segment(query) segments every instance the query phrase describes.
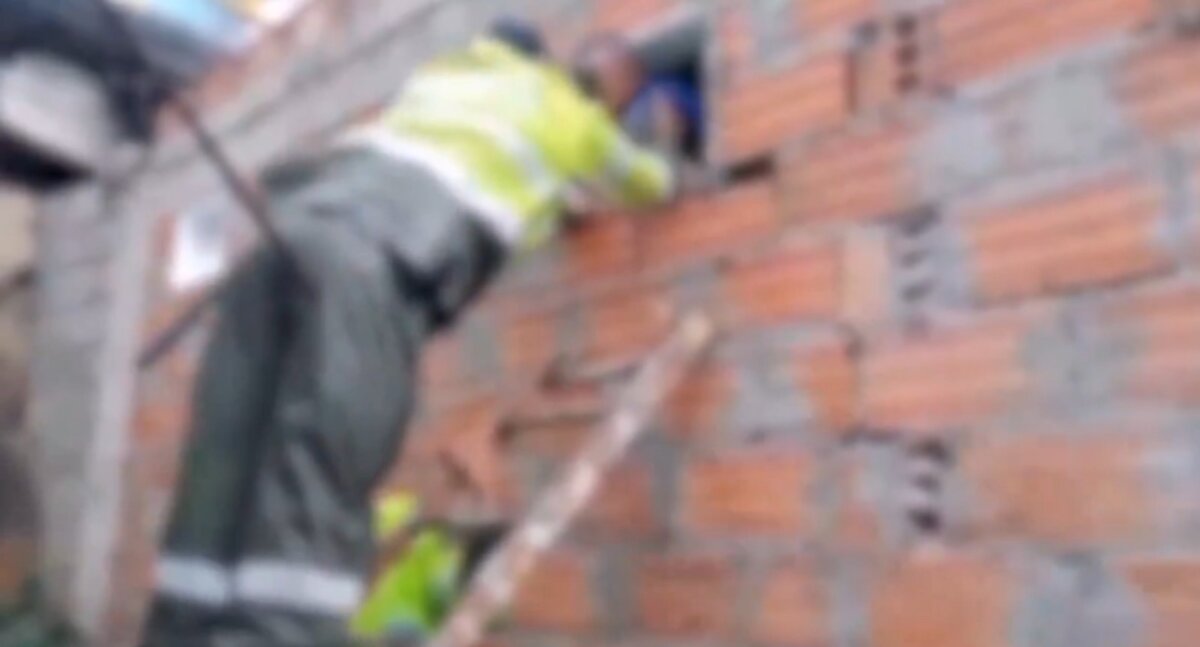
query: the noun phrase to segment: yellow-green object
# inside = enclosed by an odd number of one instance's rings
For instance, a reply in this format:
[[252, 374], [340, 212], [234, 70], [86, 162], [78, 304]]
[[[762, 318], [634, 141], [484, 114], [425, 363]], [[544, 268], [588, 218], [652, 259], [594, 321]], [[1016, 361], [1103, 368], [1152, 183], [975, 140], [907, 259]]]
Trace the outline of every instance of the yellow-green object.
[[[351, 623], [352, 632], [359, 638], [378, 639], [400, 632], [428, 636], [438, 627], [453, 603], [462, 557], [459, 547], [441, 531], [429, 530], [419, 533], [403, 556], [386, 568], [367, 600]], [[412, 522], [418, 511], [416, 499], [402, 493], [384, 498], [376, 506], [376, 531], [379, 542], [386, 542]]]
[[495, 40], [481, 39], [464, 51], [430, 63], [418, 71], [376, 123], [356, 135], [394, 154], [419, 159], [440, 170], [441, 177], [509, 243], [533, 246], [547, 239], [557, 229], [569, 192], [582, 186], [597, 192], [626, 207], [646, 206], [668, 200], [674, 189], [673, 171], [665, 159], [632, 143], [604, 107], [584, 95], [573, 80], [557, 68], [528, 57]]

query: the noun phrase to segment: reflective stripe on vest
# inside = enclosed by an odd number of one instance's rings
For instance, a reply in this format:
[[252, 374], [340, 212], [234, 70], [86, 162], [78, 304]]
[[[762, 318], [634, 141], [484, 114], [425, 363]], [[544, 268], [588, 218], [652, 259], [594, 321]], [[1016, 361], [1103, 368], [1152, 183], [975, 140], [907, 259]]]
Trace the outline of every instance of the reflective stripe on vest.
[[512, 207], [506, 205], [480, 186], [460, 164], [431, 145], [408, 140], [385, 129], [377, 128], [368, 128], [355, 131], [343, 138], [340, 143], [344, 146], [363, 146], [402, 161], [419, 165], [442, 182], [444, 187], [464, 203], [470, 215], [479, 218], [502, 242], [514, 247], [521, 239], [524, 231], [523, 220]]
[[543, 200], [556, 192], [561, 180], [551, 169], [539, 150], [514, 127], [501, 120], [474, 113], [467, 113], [441, 107], [416, 109], [407, 106], [401, 114], [403, 118], [436, 127], [451, 127], [472, 132], [486, 140], [518, 165], [531, 192]]

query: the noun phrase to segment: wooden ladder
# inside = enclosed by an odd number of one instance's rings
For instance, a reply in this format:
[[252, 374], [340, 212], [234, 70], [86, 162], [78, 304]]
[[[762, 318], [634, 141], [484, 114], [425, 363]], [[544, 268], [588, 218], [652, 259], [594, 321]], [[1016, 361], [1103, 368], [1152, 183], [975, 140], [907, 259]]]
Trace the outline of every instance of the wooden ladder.
[[444, 625], [425, 647], [471, 647], [482, 639], [489, 623], [511, 603], [518, 585], [530, 572], [542, 555], [553, 546], [596, 493], [604, 475], [626, 454], [634, 441], [646, 432], [665, 399], [678, 385], [716, 335], [714, 327], [708, 318], [694, 313], [685, 317], [668, 340], [642, 363], [616, 399], [613, 409], [564, 471], [538, 498], [527, 515], [513, 531], [510, 537], [489, 557]]

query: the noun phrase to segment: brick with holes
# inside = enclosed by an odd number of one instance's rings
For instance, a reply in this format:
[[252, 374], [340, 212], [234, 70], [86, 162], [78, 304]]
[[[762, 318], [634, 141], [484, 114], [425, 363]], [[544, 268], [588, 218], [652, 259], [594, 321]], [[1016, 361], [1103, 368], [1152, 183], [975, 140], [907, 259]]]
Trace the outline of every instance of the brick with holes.
[[1006, 412], [1024, 408], [1034, 398], [1036, 386], [1024, 363], [1027, 340], [1042, 316], [1036, 312], [1024, 313], [1001, 313], [935, 329], [919, 336], [895, 335], [879, 340], [866, 349], [862, 371], [863, 402], [865, 422], [872, 428], [896, 430], [906, 432], [932, 432], [978, 422]]
[[675, 437], [694, 440], [699, 440], [716, 431], [722, 423], [734, 397], [734, 375], [730, 367], [714, 359], [704, 364], [688, 375], [665, 405], [664, 418], [668, 424], [667, 431]]
[[735, 264], [727, 275], [725, 281], [725, 293], [737, 306], [742, 320], [748, 323], [774, 324], [793, 319], [834, 319], [839, 311], [840, 301], [842, 247], [834, 241], [804, 241], [786, 244], [777, 249]]
[[807, 453], [793, 449], [766, 447], [696, 459], [685, 471], [683, 487], [683, 507], [682, 518], [686, 527], [693, 532], [710, 535], [795, 537], [812, 528], [814, 520], [811, 498], [816, 470], [813, 457]]
[[587, 336], [585, 357], [589, 361], [634, 361], [664, 339], [675, 314], [674, 305], [660, 286], [656, 285], [622, 287], [589, 302], [587, 316]]
[[1192, 405], [1200, 402], [1200, 368], [1194, 359], [1200, 356], [1200, 287], [1186, 283], [1176, 283], [1149, 290], [1113, 302], [1100, 314], [1112, 329], [1111, 346], [1119, 360], [1118, 393], [1137, 401], [1164, 404]]
[[1110, 545], [1153, 538], [1157, 526], [1151, 466], [1153, 442], [1143, 434], [1124, 429], [1086, 429], [1077, 435], [1062, 433], [1035, 434], [1020, 438], [983, 440], [965, 448], [962, 455], [963, 469], [972, 500], [971, 508], [973, 533], [991, 537], [1015, 536], [1061, 546]]
[[1200, 633], [1200, 563], [1196, 559], [1181, 557], [1144, 558], [1129, 560], [1121, 565], [1123, 572], [1135, 591], [1141, 595], [1142, 603], [1149, 613], [1145, 629], [1146, 647], [1190, 647]]
[[868, 112], [891, 106], [897, 102], [935, 89], [937, 85], [933, 67], [934, 60], [933, 25], [931, 12], [905, 12], [897, 15], [860, 23], [855, 32], [855, 43], [852, 53], [852, 99], [855, 112]]
[[928, 557], [913, 557], [880, 570], [875, 576], [869, 596], [869, 633], [873, 647], [964, 647], [1008, 647], [1007, 632], [1009, 617], [1014, 601], [1014, 582], [1003, 561], [988, 557], [960, 554], [950, 554]]
[[588, 220], [576, 230], [569, 233], [566, 239], [568, 254], [568, 275], [572, 281], [585, 284], [604, 280], [620, 279], [635, 269], [640, 257], [637, 252], [636, 219], [616, 214], [604, 214]]
[[610, 30], [625, 31], [653, 24], [666, 18], [672, 10], [679, 8], [683, 3], [679, 0], [607, 0], [595, 4], [595, 9], [591, 19], [591, 24], [594, 30]]
[[1157, 137], [1164, 137], [1200, 127], [1200, 43], [1193, 39], [1177, 41], [1168, 41], [1138, 48], [1123, 64], [1118, 84], [1118, 92], [1144, 133]]
[[801, 149], [786, 159], [782, 174], [791, 214], [804, 222], [824, 223], [874, 220], [901, 213], [916, 201], [916, 176], [909, 160], [915, 132], [911, 126], [901, 124], [855, 132], [830, 138], [812, 147]]
[[760, 181], [739, 186], [715, 196], [704, 196], [685, 201], [669, 212], [656, 215], [646, 221], [643, 229], [645, 258], [653, 267], [675, 267], [692, 262], [727, 255], [776, 234], [781, 219], [778, 197], [771, 183]]
[[[1155, 0], [1063, 0], [1047, 4], [1037, 0], [966, 0], [948, 5], [937, 16], [937, 33], [941, 47], [940, 76], [950, 83], [970, 82], [1017, 67], [1033, 64], [1040, 58], [1121, 36], [1149, 23], [1156, 7]], [[1030, 11], [1037, 12], [1038, 20], [1029, 21]]]
[[756, 40], [752, 24], [752, 20], [745, 3], [738, 5], [726, 5], [721, 7], [717, 19], [717, 44], [722, 55], [723, 62], [737, 77], [750, 70], [755, 59], [756, 47]]
[[829, 433], [840, 434], [851, 432], [860, 416], [859, 403], [859, 368], [856, 356], [857, 350], [853, 341], [841, 335], [822, 338], [801, 346], [791, 360], [800, 393], [811, 408], [811, 422], [818, 428]]
[[1161, 189], [1147, 179], [1113, 175], [1010, 206], [973, 213], [964, 225], [976, 292], [988, 300], [1006, 300], [1132, 280], [1167, 271], [1172, 263], [1170, 252], [1163, 239], [1163, 207]]
[[796, 7], [796, 18], [803, 33], [811, 37], [829, 31], [834, 31], [847, 28], [867, 18], [879, 8], [876, 0], [793, 0], [792, 4]]
[[512, 374], [536, 375], [544, 372], [551, 362], [557, 359], [562, 349], [559, 340], [559, 324], [557, 311], [530, 312], [516, 317], [502, 325], [501, 339], [504, 367]]
[[893, 310], [894, 300], [893, 283], [896, 279], [889, 239], [884, 231], [872, 229], [859, 229], [847, 235], [844, 245], [841, 272], [840, 314], [842, 319], [862, 329], [877, 328], [888, 323]]
[[790, 69], [777, 72], [763, 72], [734, 81], [722, 90], [719, 102], [721, 118], [717, 129], [725, 157], [736, 160], [774, 150], [779, 144], [806, 135], [826, 130], [840, 123], [849, 115], [850, 107], [847, 89], [848, 71], [846, 58], [835, 55], [828, 55], [800, 62]]
[[588, 562], [576, 555], [560, 551], [545, 556], [541, 559], [533, 572], [520, 586], [512, 611], [513, 618], [523, 626], [536, 629], [581, 632], [587, 631], [596, 626], [597, 616], [591, 588]]
[[595, 498], [588, 504], [580, 520], [581, 534], [591, 541], [610, 539], [653, 537], [661, 528], [661, 520], [654, 506], [653, 479], [648, 467], [640, 462], [626, 462], [605, 475], [602, 485]]
[[768, 645], [787, 647], [795, 645], [831, 645], [834, 639], [831, 592], [817, 564], [812, 559], [796, 558], [771, 565], [759, 601], [754, 607], [751, 633], [755, 641]]
[[691, 638], [719, 639], [730, 636], [735, 627], [734, 605], [730, 604], [739, 583], [738, 570], [730, 556], [717, 554], [670, 554], [643, 558], [635, 563], [633, 602], [637, 627], [650, 634], [682, 639]]

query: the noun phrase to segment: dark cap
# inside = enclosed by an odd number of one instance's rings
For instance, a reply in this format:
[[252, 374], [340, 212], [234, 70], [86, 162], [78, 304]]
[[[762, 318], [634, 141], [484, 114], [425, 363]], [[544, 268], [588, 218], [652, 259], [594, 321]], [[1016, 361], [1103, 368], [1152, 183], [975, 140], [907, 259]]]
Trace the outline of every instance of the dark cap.
[[502, 17], [493, 22], [488, 31], [490, 36], [505, 43], [530, 57], [540, 57], [544, 55], [545, 51], [544, 41], [538, 27], [527, 21], [511, 17]]

